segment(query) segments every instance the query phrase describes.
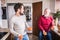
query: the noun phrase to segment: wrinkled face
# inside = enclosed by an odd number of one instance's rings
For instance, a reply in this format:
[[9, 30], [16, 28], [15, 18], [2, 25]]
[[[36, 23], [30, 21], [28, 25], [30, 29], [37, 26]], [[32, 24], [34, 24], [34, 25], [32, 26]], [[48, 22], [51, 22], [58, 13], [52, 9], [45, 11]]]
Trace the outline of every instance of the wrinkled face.
[[24, 13], [24, 6], [21, 6], [20, 10], [19, 8], [17, 12], [21, 14], [19, 15], [23, 15]]
[[50, 10], [49, 9], [45, 9], [44, 11], [44, 15], [49, 16], [50, 12]]

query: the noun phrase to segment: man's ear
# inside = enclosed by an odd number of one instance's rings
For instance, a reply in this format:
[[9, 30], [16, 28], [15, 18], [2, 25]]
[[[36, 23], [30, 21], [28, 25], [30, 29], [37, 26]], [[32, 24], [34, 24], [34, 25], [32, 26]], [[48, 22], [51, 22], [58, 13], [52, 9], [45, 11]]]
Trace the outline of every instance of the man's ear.
[[20, 11], [20, 9], [16, 10], [19, 11]]

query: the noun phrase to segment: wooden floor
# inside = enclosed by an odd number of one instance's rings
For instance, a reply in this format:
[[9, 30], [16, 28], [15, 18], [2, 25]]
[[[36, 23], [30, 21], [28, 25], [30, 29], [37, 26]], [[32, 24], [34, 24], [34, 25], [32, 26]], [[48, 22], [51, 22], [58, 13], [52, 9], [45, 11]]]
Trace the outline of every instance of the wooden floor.
[[[29, 40], [38, 40], [38, 37], [32, 34], [28, 34], [29, 38]], [[60, 40], [60, 36], [58, 36], [58, 35], [53, 33], [52, 37], [53, 39], [54, 40]], [[14, 38], [12, 34], [10, 34], [10, 36], [5, 40], [15, 40], [12, 38]]]
[[29, 40], [38, 40], [38, 37], [34, 35], [30, 34], [28, 34], [29, 38]]
[[[29, 39], [30, 40], [38, 40], [38, 39], [35, 35], [29, 34], [28, 33]], [[14, 38], [12, 34], [10, 34], [8, 38], [5, 40], [14, 40]]]

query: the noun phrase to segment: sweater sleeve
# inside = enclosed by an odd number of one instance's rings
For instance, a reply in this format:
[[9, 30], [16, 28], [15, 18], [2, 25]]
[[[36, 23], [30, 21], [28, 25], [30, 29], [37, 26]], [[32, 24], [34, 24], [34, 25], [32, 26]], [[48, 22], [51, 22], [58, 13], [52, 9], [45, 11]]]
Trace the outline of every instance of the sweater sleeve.
[[54, 26], [54, 20], [52, 16], [51, 17], [51, 26]]
[[28, 29], [29, 26], [26, 20], [26, 16], [24, 15], [25, 24]]
[[39, 21], [38, 19], [38, 25], [39, 29], [43, 31], [44, 30], [42, 25], [42, 21], [41, 18], [43, 17], [40, 17]]
[[9, 30], [10, 28], [10, 31], [13, 35], [18, 37], [20, 34], [15, 31], [14, 30], [13, 26], [14, 28], [14, 20], [10, 20], [9, 25], [10, 25]]
[[25, 22], [27, 28], [29, 28], [29, 26], [27, 22]]

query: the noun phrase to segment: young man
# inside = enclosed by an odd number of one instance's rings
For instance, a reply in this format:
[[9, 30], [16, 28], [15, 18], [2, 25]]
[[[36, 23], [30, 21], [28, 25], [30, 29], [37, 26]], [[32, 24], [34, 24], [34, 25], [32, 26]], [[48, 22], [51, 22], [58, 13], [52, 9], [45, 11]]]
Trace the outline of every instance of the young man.
[[[14, 39], [15, 40], [29, 40], [29, 38], [26, 32], [26, 29], [30, 31], [33, 29], [27, 25], [29, 24], [26, 23], [26, 18], [23, 12], [24, 12], [24, 5], [21, 3], [17, 3], [17, 5], [16, 3], [14, 7], [15, 13], [15, 15], [11, 18], [10, 23], [10, 32], [15, 36]], [[26, 26], [27, 26], [27, 27], [26, 28]]]
[[50, 9], [46, 8], [44, 11], [44, 15], [41, 16], [38, 22], [38, 24], [40, 31], [39, 36], [39, 40], [43, 40], [43, 37], [46, 36], [47, 40], [52, 40], [50, 29], [51, 30], [55, 29], [53, 27], [54, 24], [52, 16], [48, 15], [50, 14]]

